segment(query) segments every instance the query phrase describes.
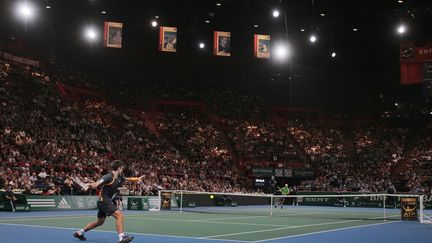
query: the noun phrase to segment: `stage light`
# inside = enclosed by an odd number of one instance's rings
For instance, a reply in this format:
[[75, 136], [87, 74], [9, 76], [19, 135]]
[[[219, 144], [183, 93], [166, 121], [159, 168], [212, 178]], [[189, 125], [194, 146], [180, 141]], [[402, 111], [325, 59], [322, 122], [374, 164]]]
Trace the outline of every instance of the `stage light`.
[[402, 24], [398, 26], [397, 31], [399, 34], [404, 34], [406, 31], [406, 26]]
[[321, 13], [320, 15], [321, 17], [325, 17], [325, 13]]
[[35, 16], [36, 9], [35, 8], [31, 3], [25, 2], [21, 2], [17, 4], [15, 9], [17, 17], [24, 19], [25, 21], [33, 19]]
[[279, 17], [280, 13], [278, 10], [274, 10], [272, 14], [274, 18], [275, 16], [275, 18]]
[[301, 32], [305, 32], [305, 29], [303, 28], [300, 29]]
[[255, 23], [254, 28], [258, 28], [260, 26], [256, 24]]
[[199, 43], [199, 48], [202, 49], [206, 48], [205, 47], [205, 44], [202, 42]]
[[207, 24], [211, 22], [209, 20], [205, 20], [205, 24], [206, 22]]
[[336, 56], [336, 52], [332, 52], [331, 55], [332, 58], [335, 58]]
[[89, 41], [95, 41], [97, 38], [98, 33], [97, 32], [95, 28], [91, 27], [87, 27], [84, 31], [84, 37]]
[[159, 15], [158, 17], [156, 14], [155, 19], [159, 19]]
[[157, 21], [153, 20], [151, 23], [152, 28], [153, 27], [157, 27], [158, 23]]
[[220, 7], [221, 6], [223, 5], [220, 3], [216, 3], [216, 5]]
[[102, 14], [106, 14], [108, 12], [104, 11], [101, 11]]
[[290, 51], [289, 46], [285, 43], [279, 43], [278, 45], [277, 43], [274, 49], [274, 55], [276, 59], [276, 60], [283, 61], [287, 59], [290, 55]]
[[356, 32], [359, 30], [357, 28], [353, 28], [353, 31]]
[[46, 8], [47, 9], [51, 9], [51, 6], [47, 5]]
[[311, 35], [309, 39], [309, 40], [311, 43], [315, 43], [317, 41], [317, 37], [315, 35]]

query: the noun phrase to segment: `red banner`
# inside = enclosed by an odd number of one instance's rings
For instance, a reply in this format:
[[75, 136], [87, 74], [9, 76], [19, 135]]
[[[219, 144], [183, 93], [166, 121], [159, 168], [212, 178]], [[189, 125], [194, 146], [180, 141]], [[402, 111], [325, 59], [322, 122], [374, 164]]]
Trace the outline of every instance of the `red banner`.
[[403, 63], [411, 63], [428, 61], [432, 61], [432, 43], [427, 44], [421, 47], [416, 47], [414, 43], [402, 43], [400, 47], [400, 62]]
[[423, 81], [423, 63], [421, 62], [417, 62], [415, 63], [401, 63], [401, 84], [421, 84]]

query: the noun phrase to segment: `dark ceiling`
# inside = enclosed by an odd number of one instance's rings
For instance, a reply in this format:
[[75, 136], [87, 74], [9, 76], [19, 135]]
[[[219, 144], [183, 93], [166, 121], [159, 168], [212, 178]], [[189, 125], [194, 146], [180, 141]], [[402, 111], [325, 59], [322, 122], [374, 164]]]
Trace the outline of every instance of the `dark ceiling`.
[[[14, 0], [1, 0], [0, 32], [3, 39], [13, 37], [36, 49], [52, 54], [71, 56], [78, 60], [83, 60], [90, 65], [115, 66], [119, 72], [130, 67], [139, 67], [164, 68], [169, 65], [188, 70], [201, 69], [199, 65], [208, 65], [201, 70], [210, 70], [214, 67], [218, 72], [228, 66], [232, 70], [250, 70], [251, 65], [256, 65], [258, 70], [272, 69], [275, 64], [271, 61], [256, 60], [252, 57], [253, 33], [270, 34], [274, 42], [288, 38], [293, 52], [290, 63], [316, 69], [350, 72], [393, 72], [398, 70], [398, 44], [404, 40], [412, 40], [420, 44], [432, 35], [432, 0], [404, 0], [402, 4], [395, 0], [261, 0], [121, 0], [57, 0], [33, 1], [39, 6], [38, 18], [25, 26], [13, 14]], [[123, 42], [124, 48], [120, 50], [101, 48], [101, 42], [91, 45], [83, 41], [81, 34], [84, 25], [96, 25], [101, 31], [104, 20], [124, 22]], [[210, 47], [213, 30], [232, 31], [232, 58], [212, 57], [211, 48], [202, 51], [197, 49], [198, 41], [205, 41]], [[150, 20], [159, 15], [159, 25], [178, 27], [178, 53], [159, 53], [157, 49], [158, 31], [150, 26]], [[409, 31], [402, 37], [396, 34], [395, 28], [401, 21], [407, 25]], [[286, 14], [286, 32], [284, 16], [274, 19], [271, 14], [272, 10], [277, 8]], [[318, 37], [318, 42], [312, 46], [308, 41], [308, 36], [314, 32]], [[334, 59], [330, 58], [331, 51], [336, 51], [338, 56]], [[50, 5], [51, 9], [46, 9], [45, 5]], [[204, 20], [211, 20], [207, 25]], [[108, 13], [101, 14], [102, 9]], [[359, 29], [354, 33], [353, 28]]]

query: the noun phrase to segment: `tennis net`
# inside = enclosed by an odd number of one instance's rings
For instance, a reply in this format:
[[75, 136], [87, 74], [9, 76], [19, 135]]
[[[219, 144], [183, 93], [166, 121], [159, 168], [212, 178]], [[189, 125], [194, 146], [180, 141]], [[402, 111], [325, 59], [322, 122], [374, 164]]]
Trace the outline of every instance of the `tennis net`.
[[221, 193], [211, 192], [179, 191], [167, 191], [160, 191], [162, 204], [161, 209], [168, 209], [173, 211], [215, 214], [259, 216], [286, 217], [296, 217], [322, 219], [365, 220], [400, 220], [402, 215], [401, 203], [403, 198], [411, 198], [415, 204], [409, 208], [405, 207], [405, 211], [410, 210], [411, 219], [423, 222], [430, 222], [430, 211], [426, 209], [431, 205], [425, 204], [426, 201], [424, 195], [398, 194], [311, 194], [284, 195], [256, 194]]

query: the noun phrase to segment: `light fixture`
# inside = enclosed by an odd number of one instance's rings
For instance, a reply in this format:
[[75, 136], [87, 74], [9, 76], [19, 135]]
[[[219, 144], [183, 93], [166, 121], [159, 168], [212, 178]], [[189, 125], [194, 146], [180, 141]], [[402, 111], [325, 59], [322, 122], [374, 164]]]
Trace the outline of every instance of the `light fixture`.
[[254, 28], [258, 28], [260, 26], [256, 24], [255, 23]]
[[210, 20], [205, 20], [205, 23], [208, 23], [206, 24], [210, 23]]
[[303, 28], [300, 29], [301, 32], [305, 32], [305, 29]]
[[106, 14], [106, 11], [103, 11], [100, 13], [105, 14]]
[[335, 58], [336, 56], [336, 52], [332, 52], [331, 55], [332, 58]]
[[315, 43], [317, 41], [317, 37], [315, 35], [311, 35], [309, 39], [309, 40], [311, 43]]
[[359, 30], [357, 28], [353, 28], [353, 31], [356, 32]]
[[291, 54], [290, 51], [289, 47], [287, 43], [279, 43], [275, 45], [274, 51], [274, 55], [277, 61], [283, 61], [287, 59], [290, 55]]
[[84, 36], [88, 41], [92, 42], [96, 40], [97, 38], [98, 33], [97, 32], [95, 28], [93, 27], [86, 27], [84, 30]]
[[16, 15], [26, 21], [29, 20], [33, 19], [35, 16], [36, 9], [35, 8], [31, 3], [25, 2], [21, 2], [17, 4], [15, 8]]
[[398, 26], [397, 31], [399, 34], [404, 34], [406, 31], [406, 26], [403, 24], [402, 24]]
[[158, 23], [157, 21], [153, 20], [151, 23], [152, 28], [153, 27], [157, 27]]
[[277, 10], [273, 10], [273, 14], [272, 12], [273, 17], [277, 18], [278, 16], [279, 18], [280, 12]]
[[199, 48], [202, 49], [206, 48], [205, 47], [205, 44], [202, 42], [199, 43]]

